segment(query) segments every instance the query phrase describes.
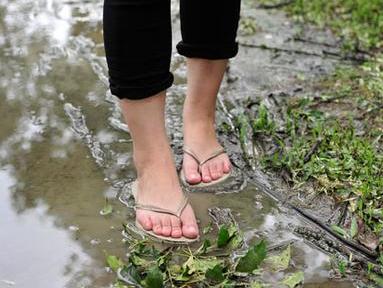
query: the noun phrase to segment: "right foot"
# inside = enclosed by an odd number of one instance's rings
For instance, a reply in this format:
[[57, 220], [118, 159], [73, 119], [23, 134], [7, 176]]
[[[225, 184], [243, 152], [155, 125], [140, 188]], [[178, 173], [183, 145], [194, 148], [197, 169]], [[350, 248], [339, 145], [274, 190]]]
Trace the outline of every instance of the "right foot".
[[[183, 192], [179, 182], [175, 166], [169, 145], [167, 146], [153, 153], [147, 153], [140, 157], [135, 155], [135, 162], [138, 173], [138, 193], [136, 201], [141, 204], [155, 206], [173, 211], [176, 211], [183, 199]], [[141, 209], [137, 209], [136, 214], [136, 218], [145, 230], [152, 231], [157, 235], [168, 237], [179, 238], [182, 236], [193, 239], [198, 237], [199, 233], [198, 227], [192, 207], [188, 203], [179, 218], [175, 216], [163, 213], [149, 211]]]

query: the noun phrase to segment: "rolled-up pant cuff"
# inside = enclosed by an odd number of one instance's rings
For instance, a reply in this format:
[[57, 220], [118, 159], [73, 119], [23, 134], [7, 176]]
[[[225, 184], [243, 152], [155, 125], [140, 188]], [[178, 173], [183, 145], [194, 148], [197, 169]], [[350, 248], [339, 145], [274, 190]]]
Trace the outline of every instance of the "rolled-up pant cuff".
[[112, 78], [109, 78], [110, 83], [110, 87], [111, 93], [119, 99], [123, 99], [138, 100], [153, 96], [167, 89], [172, 86], [174, 79], [174, 75], [170, 72], [162, 79], [157, 81], [152, 84], [143, 83], [143, 85], [137, 86], [123, 86], [119, 85], [115, 82], [114, 82]]
[[217, 43], [211, 44], [191, 44], [180, 41], [176, 47], [179, 54], [191, 58], [199, 58], [215, 60], [222, 59], [228, 59], [236, 56], [238, 52], [238, 43], [221, 44]]

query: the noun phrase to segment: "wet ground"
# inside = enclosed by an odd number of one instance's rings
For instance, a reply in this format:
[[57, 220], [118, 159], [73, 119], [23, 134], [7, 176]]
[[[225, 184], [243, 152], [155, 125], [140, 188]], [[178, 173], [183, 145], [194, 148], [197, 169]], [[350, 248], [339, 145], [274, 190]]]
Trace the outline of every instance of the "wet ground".
[[[107, 74], [102, 41], [102, 1], [0, 0], [0, 112], [2, 116], [0, 135], [0, 287], [109, 287], [115, 276], [105, 268], [105, 254], [111, 254], [123, 257], [126, 252], [122, 234], [122, 224], [133, 219], [132, 209], [128, 209], [117, 199], [128, 198], [128, 184], [135, 176], [132, 160], [130, 137], [122, 120], [116, 100], [107, 89]], [[296, 84], [297, 77], [314, 77], [330, 72], [338, 61], [337, 57], [323, 57], [323, 51], [336, 42], [326, 33], [315, 31], [303, 31], [308, 35], [316, 35], [315, 41], [327, 41], [325, 45], [290, 40], [300, 30], [279, 13], [260, 9], [255, 10], [252, 3], [245, 2], [242, 16], [254, 18], [257, 24], [257, 33], [252, 36], [239, 36], [242, 46], [238, 57], [232, 62], [221, 91], [218, 117], [219, 123], [230, 123], [230, 114], [240, 113], [244, 103], [260, 98], [266, 99], [271, 95], [284, 96], [277, 91], [292, 91], [303, 89]], [[310, 223], [272, 197], [270, 191], [273, 187], [252, 161], [254, 171], [247, 166], [237, 138], [220, 132], [221, 140], [225, 143], [239, 172], [235, 182], [221, 188], [221, 194], [193, 193], [191, 198], [202, 226], [210, 221], [207, 209], [213, 207], [230, 208], [245, 235], [248, 243], [259, 237], [266, 238], [271, 245], [293, 241], [293, 266], [305, 272], [305, 287], [353, 287], [352, 283], [347, 280], [332, 279], [329, 254], [311, 244], [294, 232], [293, 227], [309, 227]], [[181, 159], [180, 151], [182, 144], [180, 113], [186, 86], [184, 58], [174, 53], [172, 68], [176, 78], [175, 84], [169, 91], [167, 111], [167, 124], [178, 164]], [[177, 5], [173, 2], [174, 44], [179, 38]], [[108, 216], [99, 215], [107, 198], [115, 210]], [[246, 152], [255, 160], [254, 149]], [[289, 49], [295, 52], [278, 51]], [[273, 283], [277, 279], [266, 279]]]

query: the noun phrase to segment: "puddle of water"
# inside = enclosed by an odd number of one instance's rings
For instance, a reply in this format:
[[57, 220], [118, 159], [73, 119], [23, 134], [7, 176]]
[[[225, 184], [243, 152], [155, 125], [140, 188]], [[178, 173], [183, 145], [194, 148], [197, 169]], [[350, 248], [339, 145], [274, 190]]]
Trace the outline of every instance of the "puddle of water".
[[[131, 143], [114, 98], [108, 92], [105, 60], [103, 54], [101, 26], [102, 1], [81, 2], [42, 0], [22, 0], [18, 1], [0, 0], [0, 113], [3, 117], [0, 132], [0, 286], [30, 287], [30, 283], [39, 288], [70, 287], [108, 287], [115, 277], [105, 269], [105, 252], [123, 257], [126, 253], [121, 234], [121, 225], [132, 212], [114, 199], [116, 194], [135, 173], [132, 166]], [[299, 219], [277, 206], [274, 201], [250, 184], [245, 190], [238, 194], [192, 194], [192, 201], [203, 226], [210, 221], [207, 209], [214, 206], [230, 208], [249, 242], [259, 237], [267, 238], [270, 245], [291, 239], [295, 240], [293, 260], [297, 268], [305, 271], [307, 283], [318, 282], [325, 287], [329, 271], [327, 255], [307, 245], [291, 233], [289, 223], [299, 223]], [[180, 113], [185, 87], [185, 68], [183, 59], [177, 55], [173, 62], [177, 85], [169, 92], [167, 112], [167, 124], [175, 149], [179, 149], [182, 138], [180, 123]], [[106, 218], [98, 213], [105, 204], [106, 197], [114, 207], [114, 213]], [[176, 43], [180, 36], [177, 25], [174, 30]], [[246, 62], [244, 56], [240, 56], [236, 63]], [[177, 9], [173, 9], [173, 16], [176, 22]], [[320, 287], [308, 283], [305, 287]]]

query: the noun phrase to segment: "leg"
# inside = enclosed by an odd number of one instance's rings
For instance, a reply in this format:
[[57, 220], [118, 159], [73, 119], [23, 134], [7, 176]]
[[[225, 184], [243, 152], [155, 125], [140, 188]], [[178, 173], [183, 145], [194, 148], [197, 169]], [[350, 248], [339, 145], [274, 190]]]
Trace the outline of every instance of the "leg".
[[[153, 205], [172, 210], [176, 210], [178, 205], [182, 199], [182, 191], [179, 182], [174, 161], [172, 155], [171, 149], [169, 145], [164, 123], [165, 91], [158, 94], [141, 100], [134, 100], [124, 99], [120, 102], [123, 113], [130, 130], [133, 141], [134, 156], [134, 160], [138, 176], [139, 193], [138, 197], [141, 204]], [[152, 230], [157, 234], [166, 236], [179, 237], [183, 235], [190, 238], [194, 238], [198, 236], [198, 229], [193, 211], [189, 204], [181, 215], [181, 221], [174, 216], [142, 210], [137, 210], [136, 215], [137, 219], [145, 229]]]
[[[170, 0], [105, 0], [104, 7], [104, 29], [105, 49], [109, 71], [111, 92], [119, 99], [124, 118], [129, 127], [133, 141], [134, 160], [138, 176], [139, 194], [137, 198], [141, 204], [158, 206], [167, 209], [174, 210], [178, 205], [181, 199], [182, 193], [171, 151], [166, 134], [164, 120], [165, 91], [172, 83], [173, 77], [169, 70], [171, 50]], [[150, 230], [159, 235], [177, 237], [183, 236], [193, 238], [198, 237], [198, 229], [192, 207], [188, 205], [179, 219], [170, 215], [137, 209], [136, 218], [145, 229]]]
[[[215, 112], [217, 95], [224, 73], [228, 59], [235, 56], [239, 48], [235, 41], [238, 24], [240, 7], [240, 0], [233, 0], [220, 2], [196, 0], [192, 1], [181, 0], [181, 16], [182, 40], [177, 46], [178, 52], [187, 57], [187, 66], [188, 70], [187, 79], [188, 88], [183, 110], [184, 124], [184, 145], [193, 150], [202, 160], [221, 147], [215, 133]], [[187, 181], [193, 184], [203, 181], [208, 182], [218, 179], [225, 173], [230, 172], [231, 166], [230, 160], [226, 154], [222, 154], [203, 165], [201, 175], [198, 171], [198, 164], [191, 156], [184, 154], [183, 167]], [[193, 21], [197, 14], [199, 21]]]

